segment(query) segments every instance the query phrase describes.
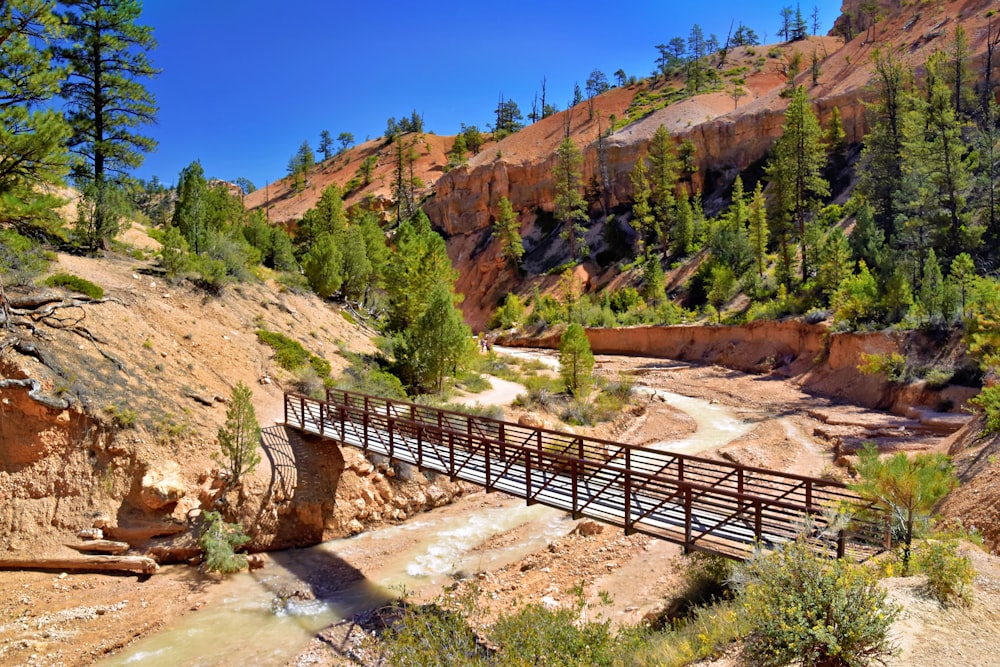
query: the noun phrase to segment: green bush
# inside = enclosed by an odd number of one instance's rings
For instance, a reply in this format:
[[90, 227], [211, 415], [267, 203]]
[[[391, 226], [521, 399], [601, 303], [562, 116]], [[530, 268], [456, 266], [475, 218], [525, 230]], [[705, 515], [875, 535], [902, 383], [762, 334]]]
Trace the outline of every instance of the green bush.
[[332, 367], [329, 361], [309, 352], [298, 342], [279, 332], [274, 332], [259, 328], [256, 332], [259, 339], [275, 351], [275, 361], [283, 368], [293, 372], [307, 364], [313, 368], [320, 379], [325, 379], [331, 374]]
[[969, 401], [983, 410], [986, 418], [986, 422], [983, 431], [984, 434], [992, 434], [1000, 431], [1000, 386], [990, 386], [982, 389], [979, 394]]
[[900, 609], [886, 601], [886, 594], [871, 571], [842, 560], [824, 559], [813, 553], [805, 541], [798, 540], [775, 552], [754, 558], [738, 569], [735, 578], [740, 587], [738, 602], [749, 626], [743, 645], [746, 658], [753, 665], [776, 666], [790, 664], [835, 666], [862, 665], [882, 662], [895, 652], [887, 633]]
[[251, 540], [238, 524], [230, 524], [223, 521], [219, 512], [210, 512], [202, 513], [202, 529], [199, 538], [199, 545], [203, 550], [205, 567], [208, 571], [226, 574], [237, 572], [247, 567], [247, 557], [243, 554], [238, 554], [234, 551]]
[[85, 295], [94, 299], [101, 299], [104, 295], [104, 290], [99, 286], [87, 280], [70, 274], [58, 273], [50, 276], [45, 279], [44, 284], [50, 287], [62, 287]]
[[36, 277], [45, 271], [50, 260], [43, 248], [31, 239], [20, 234], [13, 230], [0, 230], [0, 273], [8, 286], [21, 286], [30, 285]]
[[894, 383], [903, 381], [906, 376], [906, 358], [898, 353], [885, 354], [881, 353], [861, 353], [861, 362], [857, 367], [860, 372], [867, 375], [884, 375], [888, 381]]
[[934, 598], [943, 604], [955, 603], [960, 604], [968, 603], [972, 598], [971, 585], [976, 573], [969, 558], [958, 553], [956, 541], [948, 541], [928, 540], [918, 545], [915, 551], [915, 563], [917, 571], [926, 575], [928, 590]]

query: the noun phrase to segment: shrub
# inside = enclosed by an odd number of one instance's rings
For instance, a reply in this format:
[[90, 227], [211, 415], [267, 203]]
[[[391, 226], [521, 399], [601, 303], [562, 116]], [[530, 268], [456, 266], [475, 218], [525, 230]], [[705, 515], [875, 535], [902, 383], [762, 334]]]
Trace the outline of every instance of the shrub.
[[13, 230], [0, 230], [0, 272], [8, 286], [23, 286], [31, 284], [36, 277], [46, 270], [49, 260], [44, 250], [37, 243]]
[[104, 290], [99, 286], [85, 279], [70, 274], [58, 273], [50, 276], [45, 279], [44, 284], [50, 287], [62, 287], [85, 295], [94, 299], [101, 299], [104, 295]]
[[926, 575], [928, 590], [934, 598], [943, 604], [953, 603], [964, 604], [971, 601], [971, 584], [975, 575], [975, 571], [968, 556], [958, 554], [956, 541], [945, 541], [929, 540], [920, 544], [915, 551], [915, 568]]
[[316, 372], [321, 379], [327, 378], [332, 370], [331, 363], [324, 358], [309, 352], [298, 342], [279, 332], [274, 332], [259, 328], [256, 332], [259, 339], [275, 351], [275, 360], [278, 365], [287, 370], [293, 371], [308, 363]]
[[739, 569], [736, 576], [741, 588], [738, 600], [749, 627], [744, 643], [744, 653], [751, 664], [774, 666], [792, 663], [807, 665], [860, 665], [883, 661], [895, 652], [887, 632], [900, 610], [886, 601], [886, 595], [872, 572], [841, 560], [823, 559], [812, 552], [805, 541], [790, 543], [778, 551], [752, 559]]
[[520, 665], [547, 665], [571, 667], [579, 665], [614, 665], [619, 651], [609, 620], [579, 620], [586, 606], [581, 585], [574, 588], [577, 598], [574, 607], [560, 607], [551, 609], [539, 603], [530, 604], [513, 613], [500, 617], [490, 632], [490, 639], [500, 646], [501, 664]]
[[238, 524], [231, 524], [224, 522], [219, 512], [204, 512], [202, 516], [202, 531], [198, 541], [204, 553], [204, 566], [208, 571], [226, 574], [239, 571], [247, 567], [247, 555], [234, 553], [236, 549], [247, 543], [250, 539]]
[[906, 358], [898, 353], [885, 354], [881, 353], [861, 353], [861, 362], [857, 367], [860, 372], [867, 375], [884, 375], [888, 381], [894, 383], [904, 381], [906, 374]]
[[984, 434], [992, 434], [1000, 431], [1000, 385], [984, 387], [979, 394], [969, 401], [983, 410], [986, 418], [986, 422], [983, 431]]

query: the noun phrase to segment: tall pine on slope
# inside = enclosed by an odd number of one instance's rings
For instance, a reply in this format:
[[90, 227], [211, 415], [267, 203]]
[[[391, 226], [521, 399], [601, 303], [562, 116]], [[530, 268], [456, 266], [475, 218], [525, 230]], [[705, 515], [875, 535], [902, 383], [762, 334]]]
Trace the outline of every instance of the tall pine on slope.
[[61, 114], [45, 105], [58, 91], [64, 72], [53, 67], [47, 45], [59, 35], [58, 21], [51, 10], [52, 3], [44, 0], [9, 0], [0, 6], [0, 147], [0, 220], [24, 231], [27, 227], [44, 226], [52, 231], [59, 225], [51, 209], [61, 203], [55, 198], [40, 191], [37, 184], [54, 184], [60, 181], [67, 168], [67, 155], [64, 145], [69, 132]]
[[553, 174], [556, 186], [554, 218], [563, 224], [561, 237], [568, 243], [571, 257], [574, 262], [581, 257], [586, 257], [589, 253], [584, 236], [586, 230], [583, 225], [588, 219], [586, 202], [582, 194], [583, 177], [581, 171], [583, 158], [580, 150], [568, 135], [559, 145]]
[[805, 222], [807, 217], [815, 208], [820, 198], [829, 195], [829, 184], [822, 176], [822, 170], [826, 163], [826, 154], [823, 142], [823, 132], [816, 117], [804, 86], [798, 86], [786, 111], [782, 135], [775, 144], [767, 169], [768, 178], [775, 183], [779, 198], [774, 209], [794, 226], [795, 232], [799, 240], [802, 260], [801, 266], [803, 282], [808, 278], [809, 268], [806, 261], [805, 234]]
[[70, 148], [80, 158], [74, 163], [73, 174], [90, 205], [89, 215], [83, 221], [82, 240], [91, 247], [105, 246], [119, 231], [124, 214], [120, 192], [129, 172], [142, 164], [145, 153], [155, 149], [156, 141], [140, 133], [139, 127], [155, 122], [157, 108], [153, 97], [142, 81], [157, 74], [146, 54], [156, 46], [151, 27], [136, 24], [141, 12], [141, 3], [136, 0], [63, 0], [66, 10], [62, 15], [66, 30], [67, 43], [55, 50], [59, 59], [69, 67], [69, 74], [61, 93], [68, 106], [68, 120], [72, 129]]

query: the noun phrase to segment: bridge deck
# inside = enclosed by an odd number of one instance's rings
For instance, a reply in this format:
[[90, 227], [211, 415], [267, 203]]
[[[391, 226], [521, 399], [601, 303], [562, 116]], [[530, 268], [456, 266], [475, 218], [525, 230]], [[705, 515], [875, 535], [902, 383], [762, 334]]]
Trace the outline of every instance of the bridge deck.
[[861, 561], [886, 542], [882, 525], [854, 521], [850, 532], [832, 530], [831, 510], [857, 505], [861, 499], [839, 482], [757, 468], [635, 446], [342, 391], [330, 391], [325, 402], [292, 393], [285, 396], [285, 423], [292, 427], [400, 461], [541, 504], [677, 543], [685, 548], [745, 559], [757, 545], [769, 548], [796, 538], [806, 529], [816, 549]]

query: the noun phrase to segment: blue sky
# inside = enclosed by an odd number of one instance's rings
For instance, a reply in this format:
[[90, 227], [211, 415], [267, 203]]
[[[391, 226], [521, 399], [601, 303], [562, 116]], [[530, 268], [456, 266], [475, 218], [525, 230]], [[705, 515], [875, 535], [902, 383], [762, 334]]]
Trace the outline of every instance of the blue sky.
[[[601, 69], [611, 81], [618, 68], [641, 77], [650, 74], [657, 54], [655, 46], [677, 36], [686, 38], [693, 23], [724, 41], [732, 19], [746, 24], [770, 42], [777, 41], [781, 6], [793, 4], [788, 0], [687, 2], [662, 0], [547, 2], [488, 2], [444, 0], [410, 3], [371, 0], [145, 0], [141, 22], [153, 27], [158, 46], [150, 57], [162, 73], [148, 84], [160, 108], [157, 125], [146, 129], [160, 143], [136, 175], [148, 179], [155, 175], [166, 183], [175, 183], [181, 169], [198, 158], [208, 175], [231, 180], [246, 176], [259, 187], [284, 176], [288, 160], [305, 139], [316, 149], [321, 130], [352, 133], [358, 142], [383, 134], [387, 118], [408, 116], [414, 109], [424, 117], [426, 131], [454, 135], [462, 123], [487, 128], [501, 93], [527, 114], [545, 76], [548, 100], [565, 109], [577, 82], [583, 87], [592, 69]], [[800, 5], [807, 19], [818, 6], [822, 33], [828, 31], [840, 8], [840, 0], [811, 0]]]

